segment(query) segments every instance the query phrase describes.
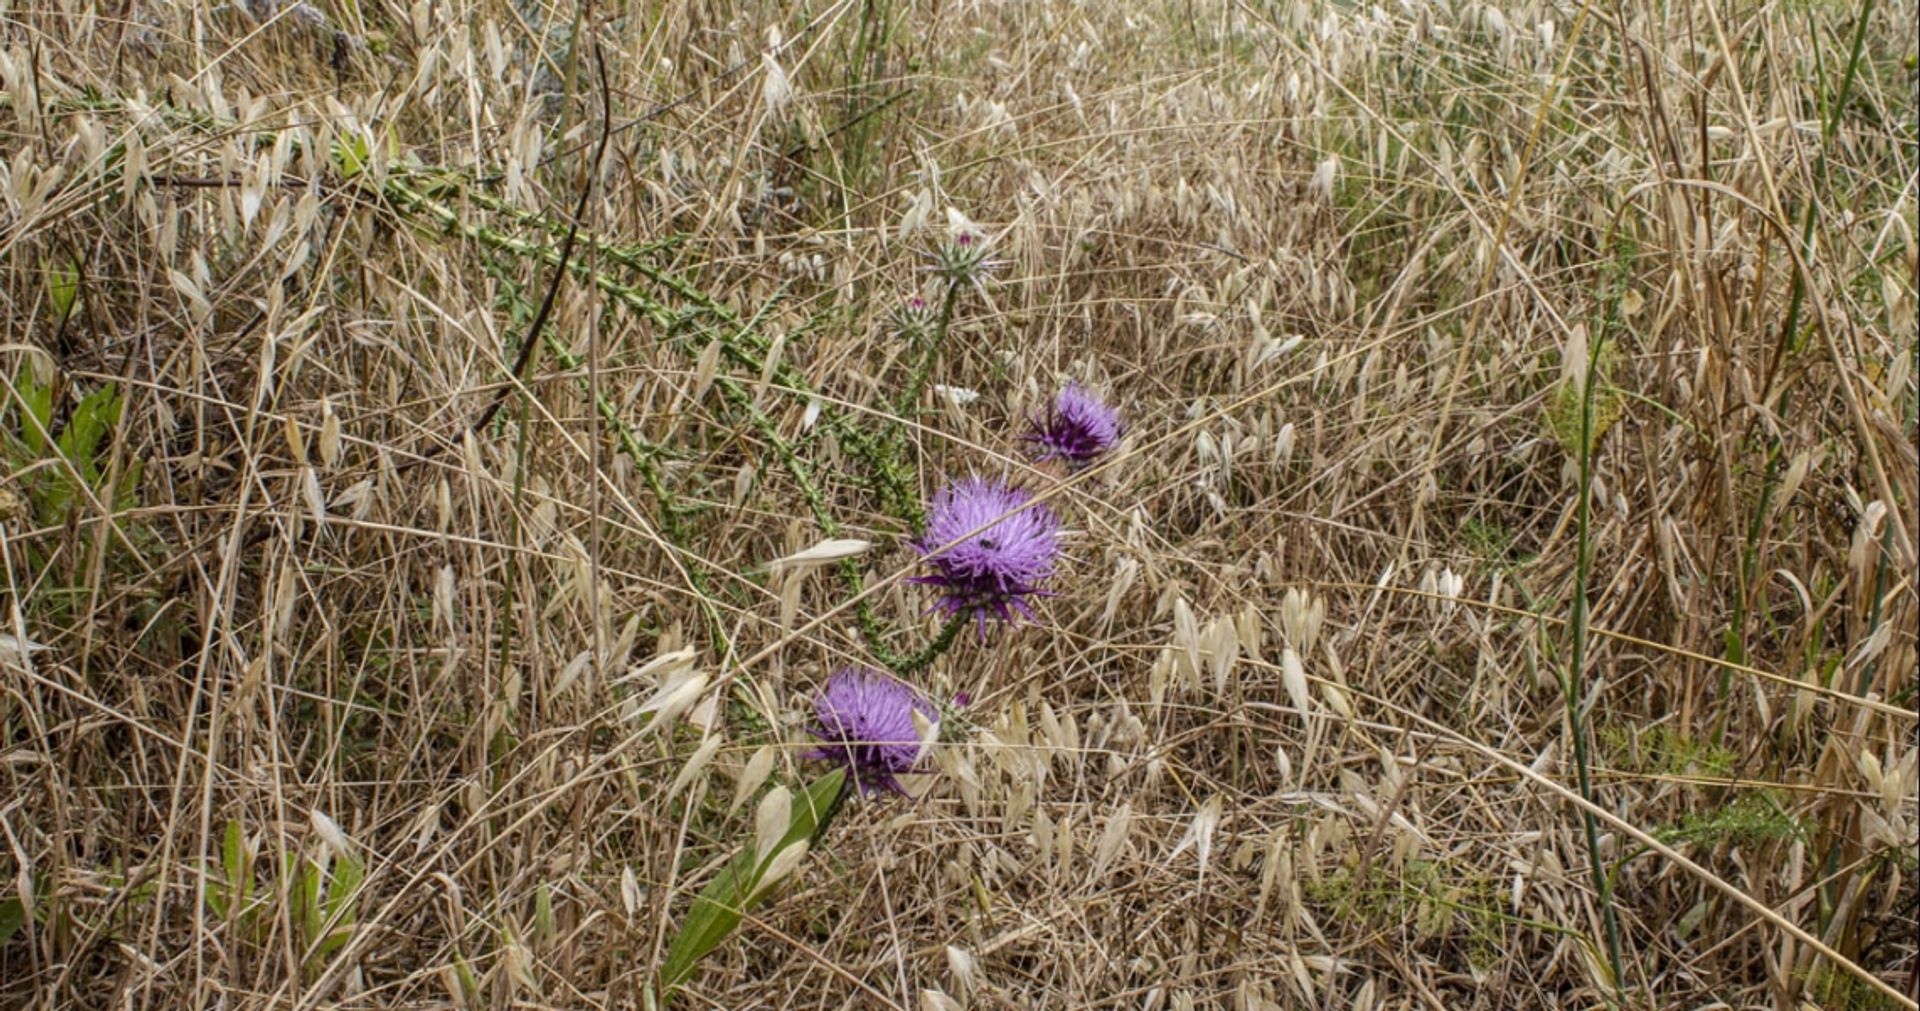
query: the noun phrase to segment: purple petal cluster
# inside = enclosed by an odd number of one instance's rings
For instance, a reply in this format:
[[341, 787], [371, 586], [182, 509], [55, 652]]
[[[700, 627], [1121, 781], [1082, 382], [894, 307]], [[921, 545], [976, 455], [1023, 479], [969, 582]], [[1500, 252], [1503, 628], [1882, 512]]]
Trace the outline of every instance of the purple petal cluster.
[[868, 796], [886, 790], [906, 794], [896, 777], [912, 771], [921, 757], [922, 745], [911, 714], [918, 710], [927, 720], [938, 720], [938, 709], [911, 686], [888, 675], [867, 668], [849, 668], [834, 673], [815, 700], [816, 722], [808, 731], [825, 744], [804, 757], [833, 761], [846, 767], [848, 777]]
[[1044, 505], [1031, 502], [1031, 494], [998, 481], [969, 477], [952, 482], [931, 500], [925, 533], [914, 545], [934, 571], [908, 581], [938, 587], [942, 593], [934, 608], [952, 616], [970, 612], [978, 618], [983, 633], [988, 616], [1010, 622], [1018, 615], [1034, 618], [1027, 598], [1047, 593], [1040, 586], [1051, 575], [1059, 546], [1059, 521]]
[[1118, 411], [1078, 384], [1070, 383], [1060, 391], [1047, 416], [1033, 419], [1034, 430], [1025, 437], [1037, 445], [1041, 460], [1058, 459], [1075, 469], [1085, 467], [1117, 444], [1124, 430]]

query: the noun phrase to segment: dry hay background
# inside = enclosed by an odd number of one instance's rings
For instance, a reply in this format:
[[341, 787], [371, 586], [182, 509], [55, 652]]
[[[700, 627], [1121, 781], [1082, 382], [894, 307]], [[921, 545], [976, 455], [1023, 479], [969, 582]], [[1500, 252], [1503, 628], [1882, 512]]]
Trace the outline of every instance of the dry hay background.
[[[1902, 993], [1914, 987], [1915, 16], [1906, 0], [1861, 9], [1833, 5], [1072, 3], [843, 4], [169, 3], [46, 2], [1, 17], [6, 365], [6, 654], [0, 666], [0, 863], [8, 872], [0, 1004], [24, 1007], [635, 1007], [689, 895], [752, 830], [735, 794], [762, 749], [793, 783], [809, 693], [833, 667], [870, 658], [832, 574], [770, 574], [767, 563], [820, 541], [789, 448], [845, 535], [877, 542], [859, 561], [900, 650], [932, 633], [901, 523], [876, 506], [847, 434], [876, 430], [910, 363], [884, 324], [957, 207], [996, 235], [997, 282], [971, 295], [909, 431], [924, 493], [952, 472], [1006, 473], [1049, 495], [1075, 532], [1041, 624], [962, 643], [921, 679], [976, 720], [914, 802], [854, 806], [786, 892], [717, 953], [679, 1007], [1543, 1008], [1601, 1006], [1614, 991], [1580, 811], [1565, 676], [1581, 526], [1576, 517], [1580, 352], [1596, 340], [1588, 718], [1601, 838], [1636, 1007], [1901, 1007], [1781, 928], [1791, 922]], [[1024, 462], [1023, 421], [1069, 376], [1112, 392], [1131, 422], [1121, 458], [1072, 484]], [[640, 733], [638, 664], [687, 644], [718, 686], [672, 733]], [[582, 192], [590, 194], [531, 369], [511, 375]], [[65, 457], [32, 436], [39, 397], [49, 430], [99, 429]], [[251, 853], [253, 900], [224, 902], [225, 864]], [[319, 860], [332, 869], [324, 903], [298, 894]], [[1648, 853], [1628, 824], [1699, 865]]]

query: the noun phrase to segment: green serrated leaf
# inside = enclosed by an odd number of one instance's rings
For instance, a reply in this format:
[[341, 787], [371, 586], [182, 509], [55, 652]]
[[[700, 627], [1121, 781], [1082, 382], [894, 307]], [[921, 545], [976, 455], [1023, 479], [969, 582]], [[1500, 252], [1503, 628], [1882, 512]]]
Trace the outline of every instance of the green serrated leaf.
[[663, 1008], [673, 989], [691, 976], [699, 960], [715, 949], [737, 928], [745, 911], [762, 902], [768, 893], [761, 888], [761, 878], [778, 854], [791, 846], [814, 839], [832, 817], [842, 794], [845, 778], [844, 770], [838, 768], [814, 781], [794, 803], [787, 832], [778, 844], [770, 848], [763, 861], [757, 859], [751, 842], [701, 891], [694, 901], [670, 947], [659, 974]]

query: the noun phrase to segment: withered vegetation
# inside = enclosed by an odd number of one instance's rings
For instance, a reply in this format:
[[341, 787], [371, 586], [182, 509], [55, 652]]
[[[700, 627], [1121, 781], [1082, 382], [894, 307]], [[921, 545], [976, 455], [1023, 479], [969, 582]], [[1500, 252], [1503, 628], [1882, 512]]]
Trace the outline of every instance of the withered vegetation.
[[[1039, 494], [1070, 528], [1037, 622], [959, 637], [912, 678], [955, 711], [911, 800], [852, 800], [791, 876], [672, 1000], [675, 1008], [1170, 1009], [1903, 1008], [1916, 997], [1916, 91], [1914, 0], [1703, 2], [1072, 0], [579, 2], [542, 0], [49, 0], [0, 6], [0, 444], [0, 881], [0, 1006], [30, 1008], [640, 1008], [693, 895], [753, 833], [759, 791], [805, 783], [809, 695], [839, 666], [908, 663], [941, 628], [909, 544], [920, 504], [951, 474], [1004, 475]], [[1020, 438], [1068, 380], [1110, 397], [1128, 421], [1121, 448], [1071, 479]], [[999, 268], [958, 293], [940, 353], [898, 333], [902, 299], [939, 290], [927, 253], [949, 239], [948, 207], [976, 222]], [[668, 669], [706, 678], [659, 721], [641, 709]]]

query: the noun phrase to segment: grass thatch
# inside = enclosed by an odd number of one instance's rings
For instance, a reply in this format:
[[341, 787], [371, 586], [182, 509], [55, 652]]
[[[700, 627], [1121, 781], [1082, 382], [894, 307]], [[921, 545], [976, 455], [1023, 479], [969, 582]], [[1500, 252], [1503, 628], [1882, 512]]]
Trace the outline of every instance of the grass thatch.
[[[1039, 623], [958, 639], [913, 678], [942, 700], [967, 693], [916, 800], [848, 804], [786, 886], [708, 959], [675, 1008], [1900, 1008], [1916, 994], [1916, 169], [1920, 167], [1913, 0], [1756, 4], [985, 0], [857, 3], [46, 0], [0, 7], [0, 289], [5, 300], [0, 655], [0, 1006], [43, 1008], [637, 1008], [695, 894], [753, 834], [764, 783], [804, 784], [809, 694], [839, 665], [907, 661], [940, 631], [909, 542], [922, 499], [952, 473], [1006, 474], [1046, 498], [1072, 532]], [[1118, 454], [1069, 480], [1019, 437], [1068, 378], [1112, 396], [1130, 426]], [[951, 207], [979, 222], [1003, 264], [986, 285], [960, 287], [937, 355], [888, 323], [907, 294], [943, 292], [926, 269]], [[685, 647], [712, 688], [669, 726], [642, 713], [666, 654]], [[872, 542], [841, 565], [768, 565], [828, 538]]]

